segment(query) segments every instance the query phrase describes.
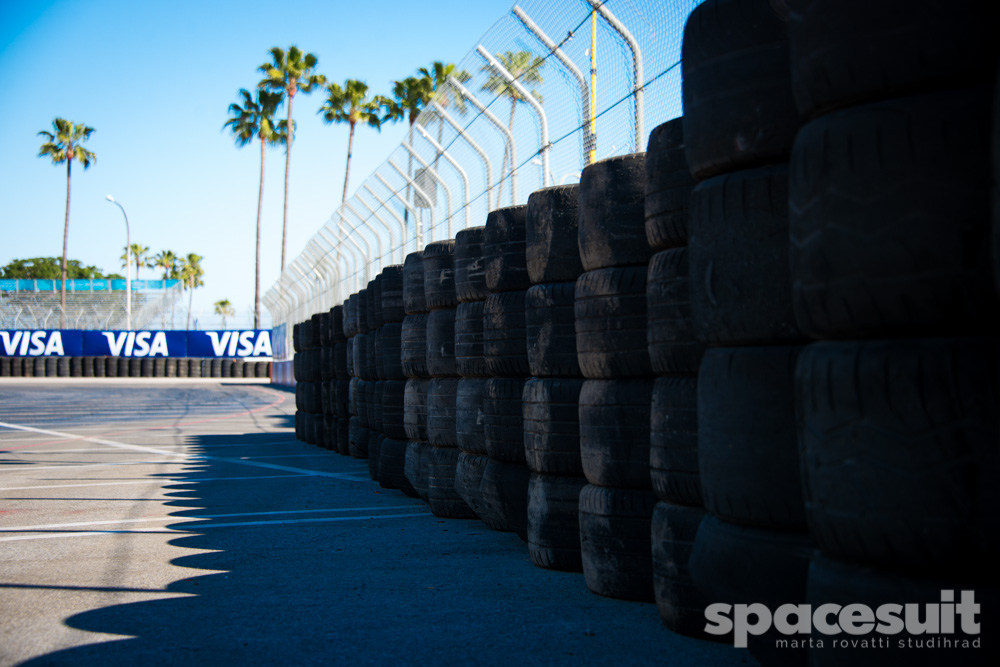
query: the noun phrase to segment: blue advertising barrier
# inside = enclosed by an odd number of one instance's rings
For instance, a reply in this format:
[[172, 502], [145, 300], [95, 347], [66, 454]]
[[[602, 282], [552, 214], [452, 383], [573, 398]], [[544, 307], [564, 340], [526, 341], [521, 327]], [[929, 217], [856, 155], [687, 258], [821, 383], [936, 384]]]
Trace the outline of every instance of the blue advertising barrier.
[[191, 331], [116, 331], [46, 330], [0, 330], [0, 356], [34, 357], [47, 356], [186, 357], [268, 359], [272, 357], [271, 330]]

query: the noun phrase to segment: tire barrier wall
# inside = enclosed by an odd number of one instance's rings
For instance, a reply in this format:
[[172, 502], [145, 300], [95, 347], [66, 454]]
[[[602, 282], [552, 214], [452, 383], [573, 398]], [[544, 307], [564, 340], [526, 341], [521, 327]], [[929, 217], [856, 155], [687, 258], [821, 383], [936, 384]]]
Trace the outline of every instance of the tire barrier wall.
[[[579, 185], [540, 189], [522, 206], [494, 209], [484, 222], [408, 256], [402, 268], [403, 317], [399, 330], [403, 438], [387, 437], [400, 390], [369, 356], [398, 348], [365, 337], [386, 328], [385, 273], [344, 303], [350, 394], [350, 454], [372, 458], [373, 478], [389, 489], [407, 482], [438, 516], [477, 517], [492, 529], [518, 533], [536, 566], [582, 573], [586, 586], [604, 596], [654, 602], [666, 627], [687, 636], [733, 644], [734, 636], [708, 634], [704, 609], [709, 603], [783, 605], [937, 603], [941, 590], [971, 589], [986, 602], [996, 601], [1000, 462], [997, 260], [1000, 246], [989, 208], [990, 145], [1000, 155], [1000, 126], [991, 108], [996, 72], [953, 53], [903, 68], [893, 49], [912, 54], [914, 45], [891, 36], [896, 18], [925, 36], [942, 16], [922, 6], [872, 12], [863, 24], [850, 20], [860, 1], [810, 0], [783, 14], [766, 0], [707, 0], [692, 12], [684, 36], [684, 115], [651, 131], [646, 152], [608, 158], [585, 168]], [[762, 665], [914, 664], [911, 652], [883, 651], [875, 658], [851, 648], [780, 647], [786, 636], [773, 629], [748, 638], [748, 649]], [[882, 37], [863, 53], [839, 44], [855, 33]], [[366, 298], [381, 286], [383, 321], [365, 317]], [[959, 21], [946, 27], [978, 44], [976, 22]], [[995, 27], [996, 11], [969, 4], [966, 11]], [[948, 656], [931, 647], [916, 662], [947, 663]], [[979, 653], [968, 653], [962, 664], [988, 664]], [[381, 440], [354, 433], [381, 428]]]
[[[272, 362], [248, 360], [242, 358], [215, 360], [219, 362], [217, 373], [210, 372], [202, 376], [200, 369], [204, 359], [196, 358], [148, 358], [140, 359], [110, 356], [56, 357], [18, 357], [0, 356], [0, 377], [25, 377], [91, 378], [122, 377], [162, 378], [172, 379], [177, 378], [200, 377], [261, 379], [270, 378]], [[199, 367], [199, 372], [195, 374], [188, 373], [191, 365]], [[119, 368], [125, 368], [124, 372], [119, 372]]]

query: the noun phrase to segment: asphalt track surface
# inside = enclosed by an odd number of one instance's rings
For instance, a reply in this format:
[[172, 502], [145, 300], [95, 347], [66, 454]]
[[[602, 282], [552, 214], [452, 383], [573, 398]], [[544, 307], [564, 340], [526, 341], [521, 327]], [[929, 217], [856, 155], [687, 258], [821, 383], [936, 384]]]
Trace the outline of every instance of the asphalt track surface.
[[296, 441], [293, 433], [294, 395], [266, 385], [208, 381], [131, 380], [74, 382], [30, 378], [0, 381], [0, 665], [457, 664], [494, 665], [754, 665], [746, 651], [674, 635], [662, 625], [654, 605], [602, 598], [587, 591], [582, 575], [544, 570], [531, 565], [525, 545], [514, 535], [493, 532], [476, 520], [447, 520], [434, 517], [422, 502], [381, 488], [369, 478], [367, 464]]

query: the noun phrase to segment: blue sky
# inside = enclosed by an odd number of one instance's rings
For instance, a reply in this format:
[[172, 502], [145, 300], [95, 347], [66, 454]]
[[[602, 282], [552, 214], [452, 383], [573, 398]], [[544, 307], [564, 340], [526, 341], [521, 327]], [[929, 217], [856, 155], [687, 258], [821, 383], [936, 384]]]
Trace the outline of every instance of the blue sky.
[[[133, 240], [152, 249], [204, 255], [205, 287], [195, 292], [195, 310], [209, 311], [214, 301], [228, 297], [241, 316], [253, 308], [254, 237], [260, 150], [254, 145], [238, 150], [222, 127], [239, 87], [252, 88], [260, 78], [255, 69], [269, 58], [269, 47], [296, 45], [319, 56], [319, 71], [335, 82], [354, 77], [368, 82], [373, 92], [388, 94], [391, 83], [436, 60], [458, 62], [512, 5], [512, 0], [457, 0], [354, 2], [335, 0], [283, 3], [174, 0], [159, 3], [130, 0], [0, 0], [0, 79], [7, 94], [0, 116], [6, 139], [0, 161], [0, 265], [20, 257], [61, 255], [65, 204], [65, 169], [37, 156], [42, 131], [58, 116], [96, 128], [87, 146], [97, 154], [97, 164], [87, 171], [74, 164], [69, 247], [69, 257], [119, 273], [125, 233], [120, 211], [103, 198], [110, 193], [128, 210]], [[297, 96], [293, 112], [299, 126], [292, 154], [288, 261], [295, 257], [315, 230], [326, 222], [341, 198], [348, 127], [325, 125], [317, 114], [323, 95]], [[284, 152], [268, 151], [263, 220], [262, 288], [266, 291], [279, 276]], [[378, 132], [359, 127], [355, 140], [351, 190], [379, 165], [404, 136], [403, 123]], [[160, 277], [149, 268], [139, 278]]]

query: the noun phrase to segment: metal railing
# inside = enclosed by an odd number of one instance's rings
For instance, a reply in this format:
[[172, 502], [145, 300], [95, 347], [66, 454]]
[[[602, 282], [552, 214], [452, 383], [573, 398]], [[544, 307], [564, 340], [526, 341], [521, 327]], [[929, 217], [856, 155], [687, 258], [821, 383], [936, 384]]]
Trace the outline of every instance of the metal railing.
[[525, 203], [535, 189], [577, 181], [583, 168], [594, 160], [645, 150], [648, 130], [681, 114], [681, 44], [685, 19], [701, 0], [527, 0], [515, 6], [475, 43], [446, 83], [440, 86], [403, 141], [309, 241], [263, 298], [275, 324], [297, 322], [335, 305], [365, 286], [384, 266], [401, 263], [405, 255], [435, 240], [450, 238], [460, 229], [484, 224], [489, 210]]

